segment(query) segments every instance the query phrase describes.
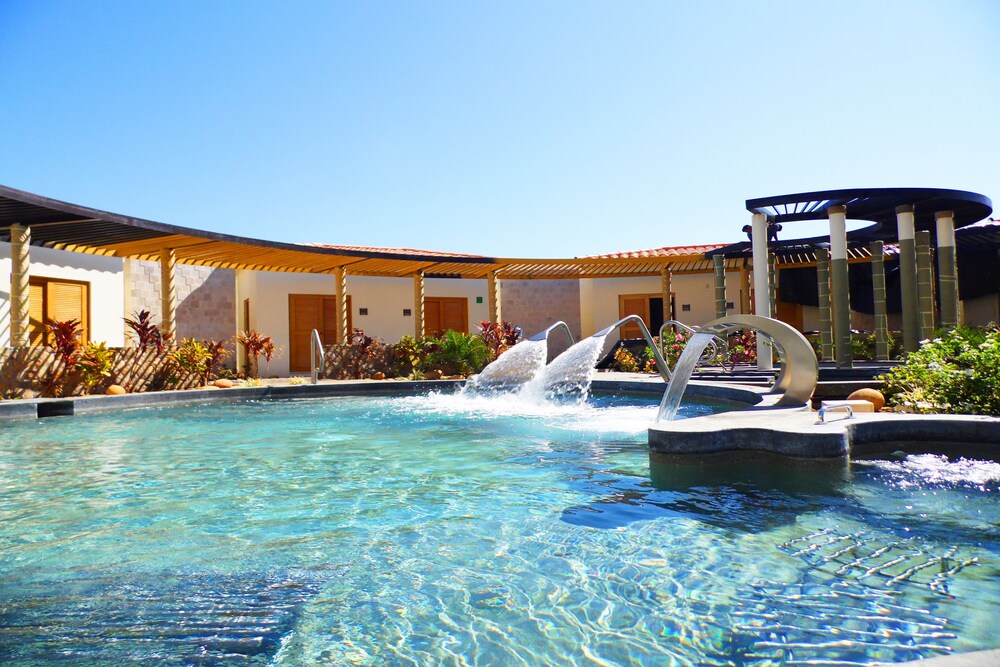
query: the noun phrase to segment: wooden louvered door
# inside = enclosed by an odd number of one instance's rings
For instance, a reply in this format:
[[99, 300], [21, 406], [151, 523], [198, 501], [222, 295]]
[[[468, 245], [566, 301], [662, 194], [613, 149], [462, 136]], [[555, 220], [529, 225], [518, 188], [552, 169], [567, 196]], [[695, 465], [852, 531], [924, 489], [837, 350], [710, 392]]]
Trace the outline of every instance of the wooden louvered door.
[[468, 318], [468, 299], [463, 297], [425, 297], [424, 304], [425, 331], [427, 335], [436, 336], [448, 330], [452, 330], [463, 333], [468, 333], [469, 329]]
[[76, 320], [80, 322], [82, 342], [88, 341], [90, 332], [89, 283], [85, 282], [59, 280], [39, 277], [32, 277], [29, 282], [29, 336], [30, 344], [37, 345], [45, 343], [45, 322], [50, 321], [59, 321]]

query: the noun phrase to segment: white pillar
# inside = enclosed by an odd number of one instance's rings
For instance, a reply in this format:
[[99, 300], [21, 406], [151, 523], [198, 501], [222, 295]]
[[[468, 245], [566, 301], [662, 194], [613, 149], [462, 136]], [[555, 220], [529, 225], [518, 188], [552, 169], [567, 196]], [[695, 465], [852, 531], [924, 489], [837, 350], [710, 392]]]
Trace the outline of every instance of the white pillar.
[[908, 352], [916, 351], [919, 346], [919, 322], [915, 236], [914, 206], [904, 205], [896, 208], [899, 248], [900, 277], [904, 350]]
[[[754, 213], [752, 217], [752, 233], [753, 271], [755, 302], [755, 314], [766, 317], [772, 317], [769, 295], [767, 232], [767, 215], [760, 213]], [[773, 368], [771, 345], [764, 341], [762, 336], [758, 333], [757, 342], [758, 370], [769, 370]]]
[[851, 367], [853, 356], [851, 342], [851, 311], [850, 304], [846, 225], [846, 207], [838, 204], [827, 209], [830, 229], [830, 269], [832, 293], [834, 342], [835, 361], [838, 368]]
[[951, 328], [955, 327], [960, 323], [959, 298], [957, 280], [957, 264], [954, 223], [954, 215], [952, 211], [940, 211], [935, 213], [937, 237], [938, 274], [940, 285], [941, 326]]

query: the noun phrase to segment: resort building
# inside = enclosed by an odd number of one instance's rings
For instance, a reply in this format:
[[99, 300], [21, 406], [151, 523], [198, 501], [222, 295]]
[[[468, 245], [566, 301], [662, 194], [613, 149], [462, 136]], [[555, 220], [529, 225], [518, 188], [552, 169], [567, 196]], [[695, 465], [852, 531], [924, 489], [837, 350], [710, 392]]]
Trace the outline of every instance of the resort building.
[[[838, 298], [848, 305], [850, 328], [874, 331], [881, 313], [889, 330], [905, 328], [903, 298], [918, 296], [902, 276], [919, 271], [924, 327], [949, 318], [947, 269], [935, 269], [927, 226], [947, 210], [956, 232], [937, 258], [952, 257], [958, 268], [956, 300], [960, 321], [978, 325], [1000, 320], [1000, 224], [985, 219], [993, 209], [984, 196], [954, 191], [893, 190], [899, 197], [932, 192], [935, 206], [919, 202], [915, 235], [898, 239], [881, 240], [888, 232], [844, 234], [842, 251], [825, 238], [782, 242], [769, 230], [770, 243], [756, 248], [749, 242], [659, 248], [570, 259], [511, 259], [420, 250], [327, 245], [300, 245], [242, 238], [173, 226], [74, 205], [0, 186], [0, 346], [17, 347], [41, 343], [45, 320], [80, 320], [85, 338], [118, 347], [127, 343], [123, 318], [146, 309], [163, 328], [181, 338], [225, 340], [251, 328], [271, 337], [284, 353], [270, 364], [271, 375], [309, 372], [309, 334], [317, 329], [325, 344], [341, 342], [356, 328], [391, 343], [406, 335], [430, 334], [448, 329], [474, 333], [480, 321], [510, 320], [530, 336], [558, 320], [566, 322], [575, 337], [588, 336], [625, 315], [639, 314], [654, 334], [671, 318], [695, 327], [727, 314], [760, 313], [755, 292], [767, 291], [770, 314], [803, 331], [827, 329]], [[882, 225], [889, 203], [873, 195], [861, 200], [853, 190], [846, 210]], [[754, 212], [753, 200], [747, 203], [755, 219], [792, 221], [814, 214], [777, 201], [767, 214]], [[845, 274], [832, 283], [824, 303], [823, 278], [842, 260]], [[815, 206], [820, 216], [840, 206], [828, 195]], [[763, 271], [754, 272], [755, 253], [763, 249]], [[638, 337], [637, 327], [624, 326], [621, 336]], [[882, 281], [882, 306], [872, 287]]]

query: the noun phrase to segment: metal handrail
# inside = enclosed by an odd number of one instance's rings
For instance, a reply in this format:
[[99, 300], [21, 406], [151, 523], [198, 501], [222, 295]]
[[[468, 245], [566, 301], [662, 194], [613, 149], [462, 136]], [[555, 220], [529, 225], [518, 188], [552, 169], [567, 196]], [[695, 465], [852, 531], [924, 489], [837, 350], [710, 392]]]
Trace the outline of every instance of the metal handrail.
[[831, 403], [829, 402], [821, 407], [818, 415], [820, 423], [825, 423], [827, 413], [835, 411], [843, 411], [847, 413], [847, 417], [844, 419], [850, 419], [854, 417], [853, 409], [849, 404], [843, 403]]
[[[325, 356], [320, 335], [317, 329], [313, 329], [310, 336], [310, 352], [311, 384], [318, 384], [319, 369], [323, 368], [325, 364]], [[319, 363], [317, 367], [317, 354]]]
[[641, 317], [637, 315], [628, 315], [602, 330], [594, 334], [592, 338], [602, 337], [606, 337], [610, 332], [624, 324], [631, 321], [637, 324], [643, 336], [652, 350], [657, 367], [664, 381], [669, 383], [671, 378], [672, 372], [667, 365], [654, 340]]

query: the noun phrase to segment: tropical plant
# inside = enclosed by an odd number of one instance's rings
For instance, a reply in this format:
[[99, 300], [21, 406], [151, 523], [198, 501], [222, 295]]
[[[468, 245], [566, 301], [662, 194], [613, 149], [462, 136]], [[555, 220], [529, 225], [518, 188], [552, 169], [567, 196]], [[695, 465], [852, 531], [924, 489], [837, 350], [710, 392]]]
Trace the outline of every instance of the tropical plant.
[[404, 336], [391, 346], [393, 355], [397, 365], [397, 375], [407, 376], [421, 369], [432, 346], [431, 339], [423, 338], [415, 338], [411, 336]]
[[729, 360], [731, 364], [744, 363], [756, 363], [757, 359], [757, 341], [756, 332], [750, 328], [730, 335], [728, 340]]
[[249, 377], [257, 377], [259, 369], [259, 357], [263, 355], [269, 367], [270, 361], [280, 352], [269, 336], [264, 336], [255, 330], [251, 330], [238, 333], [236, 339], [243, 347], [247, 357], [247, 366], [246, 370]]
[[133, 314], [133, 318], [122, 318], [136, 338], [137, 348], [140, 352], [154, 347], [158, 353], [162, 354], [165, 346], [173, 336], [169, 333], [163, 333], [157, 325], [151, 321], [151, 313], [146, 309]]
[[519, 342], [522, 333], [520, 328], [505, 320], [498, 323], [492, 323], [488, 321], [481, 321], [478, 325], [481, 331], [481, 335], [490, 353], [490, 359], [494, 360], [505, 351]]
[[614, 362], [613, 366], [615, 370], [622, 372], [639, 372], [639, 364], [634, 355], [624, 346], [619, 346], [615, 351], [613, 356]]
[[293, 376], [288, 379], [288, 384], [292, 386], [302, 385], [305, 381], [305, 378], [298, 376]]
[[49, 347], [53, 348], [58, 358], [68, 366], [74, 363], [81, 344], [81, 337], [82, 329], [80, 321], [75, 319], [60, 321], [49, 320], [45, 322], [46, 340]]
[[684, 332], [676, 331], [672, 333], [666, 332], [660, 342], [661, 352], [667, 365], [671, 369], [675, 367], [690, 337], [690, 333]]
[[91, 390], [111, 375], [114, 352], [103, 342], [98, 343], [88, 342], [82, 348], [75, 364], [75, 368], [81, 373], [82, 381], [87, 389]]
[[185, 338], [169, 355], [170, 362], [177, 371], [190, 375], [198, 375], [204, 379], [211, 354], [204, 344], [194, 338]]
[[213, 339], [206, 342], [204, 346], [209, 355], [206, 364], [204, 375], [204, 380], [207, 382], [218, 376], [225, 362], [232, 356], [232, 352], [225, 347], [228, 341], [217, 341]]
[[490, 359], [490, 352], [481, 336], [461, 333], [453, 330], [448, 330], [439, 338], [432, 342], [435, 349], [428, 355], [425, 365], [439, 368], [447, 374], [455, 374], [470, 375], [480, 372]]
[[905, 356], [904, 363], [878, 378], [884, 382], [883, 390], [890, 405], [910, 412], [1000, 415], [1000, 338], [1000, 331], [994, 323], [985, 328], [960, 327], [923, 342], [918, 350]]

